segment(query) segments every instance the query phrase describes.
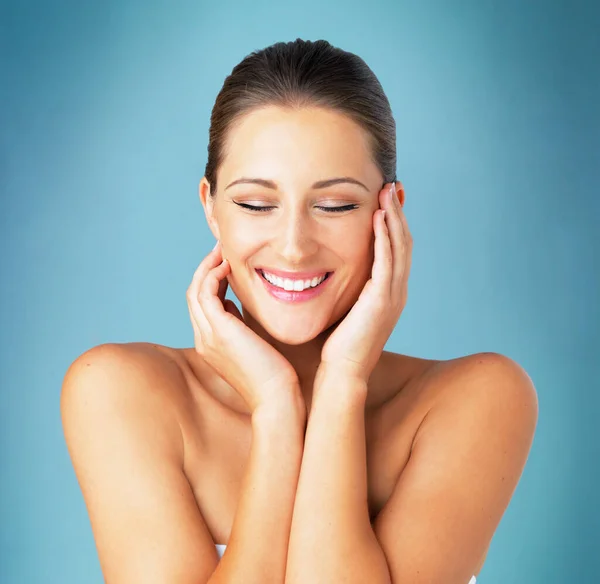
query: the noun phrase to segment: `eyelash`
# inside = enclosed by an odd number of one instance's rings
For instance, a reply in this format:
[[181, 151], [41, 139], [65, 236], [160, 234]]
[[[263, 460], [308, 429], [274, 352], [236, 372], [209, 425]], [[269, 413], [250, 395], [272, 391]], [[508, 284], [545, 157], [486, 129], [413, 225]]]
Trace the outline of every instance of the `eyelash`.
[[[352, 204], [338, 207], [329, 207], [317, 206], [317, 208], [321, 209], [329, 213], [334, 213], [341, 212], [358, 208], [358, 205]], [[273, 206], [254, 206], [246, 204], [240, 203], [235, 203], [238, 205], [254, 212], [266, 212], [266, 210], [273, 209]]]

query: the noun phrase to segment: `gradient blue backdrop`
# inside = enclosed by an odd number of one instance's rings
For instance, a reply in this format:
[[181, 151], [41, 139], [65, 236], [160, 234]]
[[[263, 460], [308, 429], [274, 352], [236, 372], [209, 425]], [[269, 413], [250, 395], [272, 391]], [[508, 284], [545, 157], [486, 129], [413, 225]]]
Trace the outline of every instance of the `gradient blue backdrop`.
[[406, 214], [415, 240], [408, 304], [386, 348], [407, 354], [445, 359], [482, 351], [500, 352], [520, 362], [534, 381], [541, 405], [538, 426], [527, 467], [497, 531], [478, 584], [597, 582], [600, 577], [598, 388], [599, 323], [600, 44], [597, 2], [513, 1], [327, 2], [310, 0], [288, 5], [270, 2], [113, 2], [1, 2], [0, 35], [2, 55], [0, 160], [1, 326], [1, 384], [0, 583], [99, 583], [103, 581], [85, 505], [64, 442], [59, 413], [60, 386], [68, 365], [86, 349], [104, 342], [150, 341], [178, 347], [194, 344], [184, 293], [198, 264], [214, 245], [196, 191], [204, 170], [210, 112], [224, 78], [247, 53], [277, 41], [322, 38], [362, 56], [378, 76], [392, 104], [398, 131], [398, 177], [406, 188]]

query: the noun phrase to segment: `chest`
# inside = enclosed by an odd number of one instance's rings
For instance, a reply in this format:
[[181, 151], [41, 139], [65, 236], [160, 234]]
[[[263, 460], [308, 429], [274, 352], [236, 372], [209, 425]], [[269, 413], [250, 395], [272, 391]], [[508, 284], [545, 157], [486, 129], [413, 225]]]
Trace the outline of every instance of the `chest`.
[[[251, 449], [252, 431], [248, 420], [220, 411], [214, 411], [203, 418], [201, 437], [196, 430], [190, 429], [186, 433], [186, 473], [202, 515], [215, 543], [228, 543]], [[424, 414], [419, 407], [415, 391], [407, 391], [388, 404], [365, 414], [366, 461], [369, 514], [372, 522], [391, 495], [398, 478], [409, 459], [413, 439]]]

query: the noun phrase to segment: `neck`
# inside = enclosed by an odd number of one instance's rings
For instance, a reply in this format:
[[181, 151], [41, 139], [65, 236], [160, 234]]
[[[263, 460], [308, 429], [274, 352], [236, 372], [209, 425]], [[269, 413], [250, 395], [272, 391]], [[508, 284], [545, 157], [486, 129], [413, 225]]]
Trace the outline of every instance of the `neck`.
[[335, 328], [337, 323], [331, 326], [313, 339], [305, 343], [294, 345], [284, 343], [274, 338], [242, 306], [242, 313], [246, 325], [282, 355], [293, 367], [299, 380], [300, 388], [305, 401], [308, 413], [310, 413], [315, 377], [321, 361], [321, 354], [324, 343]]
[[[294, 345], [283, 343], [271, 336], [245, 309], [242, 304], [242, 314], [245, 324], [254, 332], [280, 353], [292, 366], [296, 373], [307, 411], [308, 416], [311, 410], [314, 384], [318, 368], [321, 361], [321, 354], [324, 343], [334, 330], [343, 317], [313, 339], [305, 343]], [[213, 395], [217, 399], [231, 409], [241, 414], [249, 415], [251, 412], [242, 396], [196, 353], [195, 349], [191, 348], [186, 350], [188, 362], [199, 380]]]

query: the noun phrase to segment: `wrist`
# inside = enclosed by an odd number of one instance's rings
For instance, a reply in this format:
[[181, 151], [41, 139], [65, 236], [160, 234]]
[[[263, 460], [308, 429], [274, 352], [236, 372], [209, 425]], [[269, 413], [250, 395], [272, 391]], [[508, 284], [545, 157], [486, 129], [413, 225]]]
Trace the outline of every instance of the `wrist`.
[[317, 369], [316, 380], [324, 378], [342, 380], [353, 385], [359, 386], [368, 384], [368, 379], [370, 376], [365, 373], [364, 368], [358, 365], [347, 362], [342, 363], [336, 362], [321, 361]]
[[341, 364], [325, 362], [322, 361], [319, 366], [315, 378], [315, 385], [320, 385], [324, 383], [331, 384], [335, 386], [348, 387], [353, 387], [355, 391], [366, 390], [368, 386], [368, 381], [360, 371], [358, 367], [352, 368]]
[[313, 400], [331, 399], [336, 401], [340, 405], [344, 404], [365, 405], [368, 392], [368, 383], [361, 377], [357, 376], [345, 368], [327, 364], [322, 364], [319, 368], [315, 380], [313, 394]]
[[254, 409], [251, 415], [252, 425], [254, 429], [262, 428], [278, 430], [281, 429], [286, 430], [293, 434], [295, 430], [304, 430], [307, 416], [306, 404], [299, 388], [292, 390], [292, 392], [284, 394], [281, 399], [273, 400], [267, 403], [261, 404]]

